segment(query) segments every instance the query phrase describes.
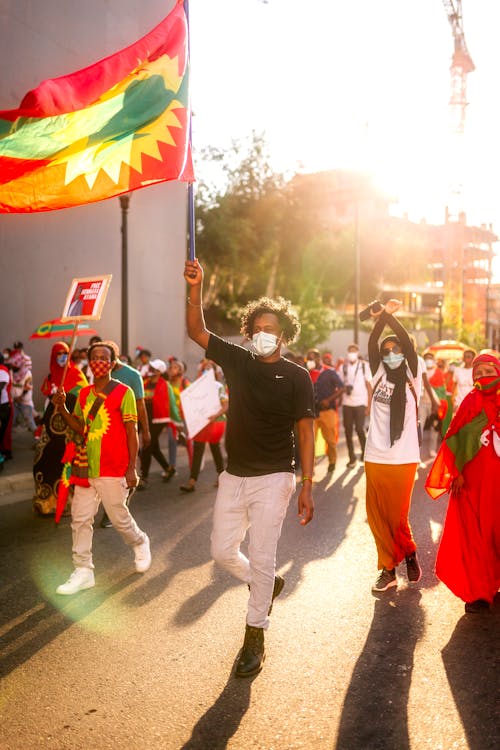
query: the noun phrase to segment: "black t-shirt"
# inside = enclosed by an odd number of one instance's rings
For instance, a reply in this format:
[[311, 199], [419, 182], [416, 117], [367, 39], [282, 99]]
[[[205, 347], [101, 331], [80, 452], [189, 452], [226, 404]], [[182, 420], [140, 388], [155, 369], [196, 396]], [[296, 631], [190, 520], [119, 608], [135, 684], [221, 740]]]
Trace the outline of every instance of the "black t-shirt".
[[282, 358], [277, 363], [264, 363], [256, 355], [240, 346], [231, 343], [211, 334], [205, 355], [219, 364], [223, 369], [229, 392], [229, 405], [227, 417], [226, 446], [228, 457], [228, 472], [237, 476], [256, 476], [285, 471], [294, 472], [294, 444], [293, 431], [294, 423], [301, 418], [314, 418], [314, 399], [311, 379], [307, 371], [294, 363]]

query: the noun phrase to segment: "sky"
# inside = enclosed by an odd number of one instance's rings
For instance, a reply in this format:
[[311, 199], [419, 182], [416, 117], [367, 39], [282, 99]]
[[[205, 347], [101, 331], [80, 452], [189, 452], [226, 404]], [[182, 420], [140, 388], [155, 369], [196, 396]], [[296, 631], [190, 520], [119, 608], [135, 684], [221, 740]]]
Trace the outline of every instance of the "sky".
[[[450, 135], [450, 64], [453, 51], [453, 36], [442, 0], [267, 0], [190, 0], [193, 127], [193, 149], [211, 144], [222, 147], [254, 130], [265, 134], [276, 171], [309, 172], [340, 168], [357, 168], [371, 173], [375, 182], [397, 200], [392, 213], [442, 224], [452, 185], [462, 184], [458, 207], [465, 211], [469, 225], [492, 224], [494, 231], [500, 233], [500, 200], [497, 181], [500, 174], [498, 83], [500, 71], [500, 0], [462, 0], [463, 25], [467, 47], [477, 69], [467, 78], [468, 105], [464, 135], [458, 140]], [[495, 263], [495, 278], [500, 282], [500, 262]]]

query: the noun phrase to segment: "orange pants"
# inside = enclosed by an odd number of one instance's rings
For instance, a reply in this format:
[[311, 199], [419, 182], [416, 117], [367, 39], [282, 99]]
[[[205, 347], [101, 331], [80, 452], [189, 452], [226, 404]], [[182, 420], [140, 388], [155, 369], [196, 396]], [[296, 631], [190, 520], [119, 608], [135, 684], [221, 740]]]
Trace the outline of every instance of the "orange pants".
[[414, 463], [409, 464], [391, 465], [365, 462], [366, 486], [366, 507], [368, 522], [376, 543], [378, 558], [378, 569], [393, 569], [408, 555], [417, 550], [408, 519], [415, 478], [418, 464]]
[[320, 412], [314, 423], [315, 441], [319, 429], [326, 443], [328, 460], [330, 464], [335, 464], [337, 456], [337, 446], [339, 434], [339, 420], [337, 410], [333, 409], [327, 409]]

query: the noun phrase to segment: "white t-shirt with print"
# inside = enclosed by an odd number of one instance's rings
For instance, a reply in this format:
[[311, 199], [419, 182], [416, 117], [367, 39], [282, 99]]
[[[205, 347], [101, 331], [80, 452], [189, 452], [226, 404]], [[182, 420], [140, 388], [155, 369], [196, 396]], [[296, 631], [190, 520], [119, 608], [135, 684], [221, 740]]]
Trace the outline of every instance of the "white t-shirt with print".
[[[415, 399], [407, 382], [406, 385], [406, 405], [402, 435], [391, 447], [390, 442], [390, 403], [394, 389], [394, 384], [388, 381], [383, 363], [380, 364], [372, 380], [372, 385], [375, 389], [372, 396], [369, 428], [364, 456], [365, 461], [383, 464], [391, 464], [420, 463]], [[407, 374], [412, 383], [418, 400], [421, 392], [422, 382], [422, 369], [420, 363], [415, 378], [407, 368]]]
[[349, 385], [353, 387], [350, 395], [344, 392], [342, 400], [342, 405], [354, 407], [368, 405], [368, 391], [366, 382], [370, 382], [370, 371], [369, 364], [360, 359], [353, 363], [345, 362], [341, 371], [340, 376], [343, 380], [345, 386]]
[[454, 369], [453, 378], [457, 385], [457, 388], [454, 399], [454, 407], [456, 410], [465, 397], [473, 388], [473, 368], [458, 367]]

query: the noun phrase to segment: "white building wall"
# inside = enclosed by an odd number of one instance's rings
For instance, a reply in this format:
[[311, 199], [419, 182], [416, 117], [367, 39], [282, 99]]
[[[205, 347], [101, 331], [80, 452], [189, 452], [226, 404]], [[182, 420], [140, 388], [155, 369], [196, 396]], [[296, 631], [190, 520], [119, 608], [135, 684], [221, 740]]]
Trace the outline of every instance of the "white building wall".
[[[121, 341], [121, 212], [118, 198], [86, 206], [37, 214], [0, 214], [0, 264], [1, 348], [20, 338], [34, 361], [35, 390], [47, 372], [52, 341], [30, 341], [29, 336], [41, 322], [60, 316], [71, 278], [111, 272], [113, 278], [102, 318], [95, 326], [101, 336]], [[173, 0], [69, 0], [0, 0], [0, 65], [4, 74], [0, 78], [0, 109], [16, 108], [26, 93], [45, 79], [64, 75], [86, 66], [134, 42], [160, 22], [174, 5]], [[184, 301], [185, 289], [182, 273], [186, 248], [187, 185], [178, 183], [164, 183], [132, 193], [128, 215], [129, 294], [129, 350], [138, 345], [151, 349], [155, 356], [166, 357], [172, 354], [185, 357]], [[89, 339], [81, 339], [81, 345], [86, 345]]]

